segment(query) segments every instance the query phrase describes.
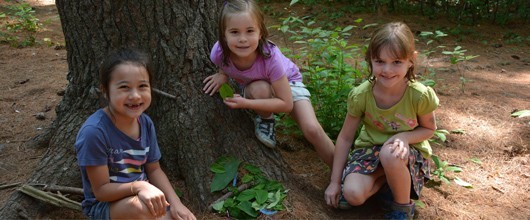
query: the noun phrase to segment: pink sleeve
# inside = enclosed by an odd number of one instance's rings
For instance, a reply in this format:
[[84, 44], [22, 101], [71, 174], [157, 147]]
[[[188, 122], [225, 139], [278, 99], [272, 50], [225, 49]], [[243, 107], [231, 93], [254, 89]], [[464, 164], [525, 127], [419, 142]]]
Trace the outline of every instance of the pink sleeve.
[[222, 63], [222, 56], [223, 54], [222, 49], [218, 41], [214, 44], [214, 45], [211, 51], [210, 58], [213, 63], [217, 66], [220, 67]]
[[278, 47], [274, 46], [271, 51], [271, 57], [268, 59], [266, 59], [267, 73], [271, 83], [278, 80], [284, 76], [287, 76], [286, 69], [285, 71], [285, 66], [282, 54]]

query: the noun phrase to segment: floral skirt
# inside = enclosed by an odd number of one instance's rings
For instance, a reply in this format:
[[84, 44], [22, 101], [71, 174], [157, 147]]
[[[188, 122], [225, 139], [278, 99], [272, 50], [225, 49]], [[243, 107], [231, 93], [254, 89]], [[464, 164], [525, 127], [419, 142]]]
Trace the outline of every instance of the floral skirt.
[[[357, 148], [351, 153], [342, 175], [342, 182], [348, 174], [352, 173], [369, 174], [374, 172], [380, 164], [379, 154], [382, 146], [374, 146], [370, 148]], [[408, 163], [409, 172], [411, 177], [411, 199], [418, 200], [425, 181], [425, 179], [430, 179], [430, 167], [429, 160], [424, 158], [418, 150], [410, 146], [410, 151]]]

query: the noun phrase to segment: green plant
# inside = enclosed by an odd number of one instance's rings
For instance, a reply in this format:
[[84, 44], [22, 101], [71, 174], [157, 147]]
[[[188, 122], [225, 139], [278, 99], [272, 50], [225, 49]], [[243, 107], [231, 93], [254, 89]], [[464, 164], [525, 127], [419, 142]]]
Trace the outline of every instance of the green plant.
[[[211, 191], [214, 192], [226, 189], [230, 192], [230, 196], [224, 200], [218, 201], [212, 204], [212, 208], [219, 213], [228, 213], [231, 218], [242, 219], [257, 218], [260, 212], [266, 214], [271, 214], [285, 209], [283, 201], [287, 195], [287, 190], [279, 182], [266, 178], [261, 170], [257, 167], [253, 165], [244, 163], [233, 157], [221, 157], [215, 163], [211, 165], [210, 170], [215, 173], [214, 178], [211, 184]], [[242, 184], [237, 188], [237, 183], [238, 178]]]
[[429, 140], [430, 142], [441, 143], [445, 142], [447, 139], [446, 135], [450, 133], [447, 130], [443, 129], [439, 129], [435, 131], [433, 137], [430, 139]]
[[446, 46], [440, 45], [435, 47], [433, 46], [435, 42], [440, 42], [440, 38], [448, 36], [444, 32], [437, 30], [435, 32], [425, 31], [420, 32], [419, 39], [421, 39], [421, 41], [425, 41], [425, 45], [427, 49], [421, 51], [421, 53], [428, 57], [433, 53], [436, 52], [437, 47], [438, 48], [443, 48]]
[[31, 6], [27, 3], [19, 3], [21, 4], [9, 5], [5, 7], [10, 10], [4, 14], [0, 14], [0, 17], [7, 17], [8, 19], [4, 27], [8, 32], [13, 33], [17, 33], [21, 32], [25, 33], [25, 37], [22, 40], [17, 36], [6, 34], [5, 33], [3, 37], [3, 41], [9, 42], [13, 46], [26, 47], [35, 45], [36, 41], [36, 34], [39, 29], [43, 25], [38, 21], [40, 20], [34, 16], [35, 12]]
[[461, 91], [463, 94], [465, 91], [465, 85], [468, 81], [465, 77], [465, 71], [461, 69], [459, 64], [466, 61], [476, 58], [479, 55], [472, 55], [466, 56], [465, 53], [468, 50], [463, 50], [461, 46], [457, 46], [452, 50], [454, 51], [443, 51], [442, 54], [449, 55], [451, 56], [450, 59], [451, 64], [456, 65], [458, 73], [459, 72], [460, 73]]
[[446, 161], [442, 161], [438, 156], [434, 155], [432, 155], [432, 160], [434, 161], [436, 168], [430, 173], [439, 180], [432, 180], [435, 181], [440, 181], [447, 184], [450, 184], [450, 180], [452, 179], [459, 185], [463, 186], [467, 188], [472, 188], [472, 185], [468, 183], [457, 177], [452, 178], [448, 176], [447, 172], [450, 172], [459, 173], [463, 171], [462, 168], [459, 167], [455, 165], [451, 165]]
[[[358, 61], [364, 52], [362, 51], [363, 47], [356, 45], [349, 45], [346, 38], [350, 36], [350, 31], [357, 26], [338, 27], [332, 30], [327, 30], [321, 27], [313, 27], [315, 21], [310, 21], [306, 23], [301, 19], [294, 17], [290, 17], [284, 20], [283, 24], [287, 23], [291, 24], [296, 23], [296, 26], [280, 26], [279, 30], [290, 35], [289, 40], [301, 46], [295, 51], [293, 48], [292, 53], [286, 55], [296, 61], [304, 77], [304, 82], [311, 93], [311, 101], [315, 109], [316, 115], [324, 129], [330, 137], [335, 137], [340, 130], [345, 115], [347, 102], [346, 102], [349, 91], [357, 84], [365, 80], [368, 73], [366, 61]], [[294, 122], [287, 120], [282, 120], [281, 125], [291, 128]], [[361, 19], [355, 22], [361, 22]]]
[[522, 118], [523, 117], [529, 117], [530, 115], [530, 110], [518, 110], [520, 111], [516, 111], [511, 114], [512, 117]]

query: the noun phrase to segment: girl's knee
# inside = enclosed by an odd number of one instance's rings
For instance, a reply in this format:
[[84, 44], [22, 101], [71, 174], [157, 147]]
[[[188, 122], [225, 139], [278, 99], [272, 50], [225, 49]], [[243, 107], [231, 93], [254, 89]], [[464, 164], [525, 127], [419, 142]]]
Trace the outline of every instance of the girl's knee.
[[364, 190], [367, 190], [363, 183], [356, 181], [348, 181], [348, 179], [346, 179], [342, 190], [344, 198], [345, 198], [350, 205], [357, 206], [364, 204], [367, 199], [367, 192]]
[[362, 194], [350, 189], [345, 189], [347, 188], [343, 189], [343, 195], [346, 200], [350, 205], [355, 206], [359, 206], [363, 204], [364, 204], [367, 199]]
[[111, 204], [111, 218], [140, 218], [144, 219], [153, 217], [145, 204], [136, 196], [130, 197], [121, 201]]
[[245, 96], [247, 96], [247, 98], [256, 99], [262, 99], [271, 98], [273, 93], [271, 85], [268, 82], [264, 81], [255, 81], [247, 86], [245, 89]]
[[392, 151], [388, 145], [386, 145], [382, 147], [380, 152], [379, 155], [380, 160], [382, 164], [406, 164], [406, 160], [402, 160], [402, 159], [393, 155]]

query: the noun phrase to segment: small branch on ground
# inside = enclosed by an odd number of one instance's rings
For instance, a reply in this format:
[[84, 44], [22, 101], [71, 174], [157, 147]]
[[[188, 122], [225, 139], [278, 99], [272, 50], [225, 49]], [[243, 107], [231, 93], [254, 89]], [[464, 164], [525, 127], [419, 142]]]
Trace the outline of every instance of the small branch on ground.
[[[213, 205], [223, 200], [224, 200], [233, 195], [233, 192], [229, 192], [225, 194], [218, 199], [216, 200], [208, 206], [209, 211], [210, 210], [213, 210]], [[241, 184], [237, 189], [238, 191], [242, 191], [247, 189], [252, 185], [246, 184]]]
[[24, 193], [25, 194], [37, 199], [43, 202], [59, 207], [63, 207], [75, 210], [81, 211], [81, 203], [72, 200], [65, 197], [64, 196], [40, 190], [32, 186], [28, 185], [22, 185], [18, 190]]
[[54, 185], [42, 184], [29, 184], [32, 186], [40, 186], [44, 187], [42, 189], [43, 191], [58, 192], [69, 194], [84, 195], [83, 190], [82, 188], [71, 187], [67, 186]]
[[9, 184], [0, 185], [0, 190], [1, 190], [5, 189], [19, 186], [21, 183], [19, 182], [15, 183]]

